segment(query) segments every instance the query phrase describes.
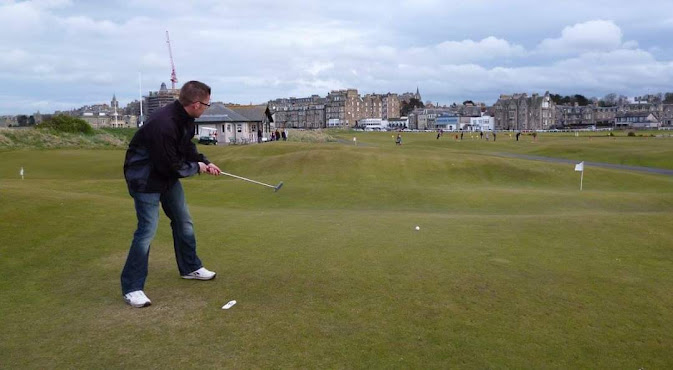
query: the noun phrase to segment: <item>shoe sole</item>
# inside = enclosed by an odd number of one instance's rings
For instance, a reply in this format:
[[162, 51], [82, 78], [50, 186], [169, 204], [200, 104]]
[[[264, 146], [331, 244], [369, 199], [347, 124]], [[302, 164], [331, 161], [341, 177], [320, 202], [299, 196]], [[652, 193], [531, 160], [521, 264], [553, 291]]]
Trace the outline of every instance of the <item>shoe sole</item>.
[[215, 278], [217, 275], [218, 274], [214, 274], [213, 276], [208, 278], [193, 276], [188, 275], [184, 276], [180, 276], [184, 279], [193, 280], [200, 280], [205, 281], [215, 279]]
[[125, 301], [127, 304], [133, 307], [138, 308], [142, 308], [147, 307], [151, 305], [151, 302], [147, 302], [141, 305], [133, 304], [128, 301]]

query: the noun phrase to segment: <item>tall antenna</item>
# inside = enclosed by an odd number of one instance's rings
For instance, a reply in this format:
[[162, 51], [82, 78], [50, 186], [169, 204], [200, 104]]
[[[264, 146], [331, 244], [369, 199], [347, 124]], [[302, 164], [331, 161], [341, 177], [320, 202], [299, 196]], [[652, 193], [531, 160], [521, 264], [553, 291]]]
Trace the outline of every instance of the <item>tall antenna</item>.
[[168, 47], [169, 54], [171, 65], [172, 70], [171, 74], [172, 90], [175, 90], [175, 86], [178, 81], [173, 60], [171, 47], [168, 30], [167, 32], [166, 30], [166, 40]]

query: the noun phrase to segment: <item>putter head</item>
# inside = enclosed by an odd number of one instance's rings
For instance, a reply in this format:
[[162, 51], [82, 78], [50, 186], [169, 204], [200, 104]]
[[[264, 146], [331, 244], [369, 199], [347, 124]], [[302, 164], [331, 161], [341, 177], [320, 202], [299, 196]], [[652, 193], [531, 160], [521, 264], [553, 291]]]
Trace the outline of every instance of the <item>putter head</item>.
[[276, 192], [283, 186], [283, 182], [282, 181], [274, 188], [274, 192]]

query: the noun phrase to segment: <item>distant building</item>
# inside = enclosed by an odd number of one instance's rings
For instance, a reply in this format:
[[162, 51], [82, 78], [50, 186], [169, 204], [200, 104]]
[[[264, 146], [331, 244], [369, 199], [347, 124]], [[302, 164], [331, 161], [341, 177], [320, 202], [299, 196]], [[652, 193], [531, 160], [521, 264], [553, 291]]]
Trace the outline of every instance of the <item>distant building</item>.
[[364, 118], [359, 120], [357, 126], [367, 131], [384, 131], [388, 129], [388, 121], [384, 120], [381, 118]]
[[326, 127], [325, 114], [325, 105], [326, 99], [322, 98], [317, 95], [312, 95], [311, 97], [303, 98], [285, 98], [269, 101], [268, 105], [273, 117], [276, 126], [286, 128], [313, 129], [317, 129]]
[[487, 115], [478, 117], [470, 117], [470, 123], [465, 125], [461, 126], [461, 129], [465, 131], [490, 131], [495, 130], [495, 118]]
[[416, 93], [407, 92], [400, 95], [399, 98], [401, 102], [407, 102], [407, 103], [413, 98], [419, 101], [420, 102], [422, 102], [422, 98], [420, 93], [418, 87]]
[[446, 131], [454, 131], [459, 130], [460, 126], [460, 118], [458, 114], [451, 112], [446, 112], [440, 114], [435, 120], [435, 129], [440, 129]]
[[612, 126], [615, 120], [616, 116], [618, 112], [618, 107], [616, 106], [606, 107], [594, 106], [594, 124], [597, 126]]
[[166, 84], [162, 83], [160, 87], [159, 91], [150, 92], [149, 95], [144, 97], [146, 104], [147, 115], [151, 115], [155, 111], [164, 106], [171, 103], [179, 98], [180, 89], [167, 89]]
[[366, 94], [362, 99], [362, 119], [383, 119], [383, 105], [382, 96], [378, 94]]
[[457, 116], [456, 111], [449, 108], [417, 108], [410, 113], [408, 117], [408, 128], [412, 129], [423, 130], [433, 130], [437, 129], [436, 123], [436, 119], [443, 114], [453, 114]]
[[495, 130], [542, 130], [551, 128], [554, 125], [556, 113], [555, 105], [548, 92], [541, 96], [535, 93], [529, 98], [526, 93], [510, 95], [502, 95], [494, 105], [495, 113]]
[[346, 127], [348, 128], [356, 126], [357, 120], [361, 118], [361, 108], [362, 102], [357, 90], [358, 89], [348, 89], [346, 90], [336, 90], [332, 91], [328, 94], [325, 106], [327, 127]]
[[400, 117], [398, 118], [390, 118], [387, 120], [387, 124], [388, 128], [394, 130], [401, 129], [405, 129], [409, 128], [409, 124], [408, 117]]
[[617, 114], [615, 120], [615, 128], [657, 128], [661, 127], [661, 122], [657, 116], [654, 113], [643, 111], [639, 112], [625, 112]]
[[384, 95], [382, 99], [382, 118], [387, 119], [396, 118], [400, 118], [400, 100], [397, 94], [391, 93], [387, 93], [389, 94]]
[[[593, 105], [580, 106], [576, 103], [573, 105], [555, 105], [556, 114], [555, 117], [557, 125], [562, 127], [583, 128], [595, 125], [595, 110]], [[610, 112], [607, 109], [605, 113]], [[611, 120], [614, 121], [614, 115]]]
[[195, 120], [196, 128], [195, 136], [205, 129], [213, 132], [217, 139], [219, 145], [258, 143], [258, 131], [261, 130], [263, 138], [268, 138], [272, 130], [271, 125], [271, 115], [266, 105], [254, 106], [225, 106], [225, 104], [219, 102], [215, 102], [198, 118]]

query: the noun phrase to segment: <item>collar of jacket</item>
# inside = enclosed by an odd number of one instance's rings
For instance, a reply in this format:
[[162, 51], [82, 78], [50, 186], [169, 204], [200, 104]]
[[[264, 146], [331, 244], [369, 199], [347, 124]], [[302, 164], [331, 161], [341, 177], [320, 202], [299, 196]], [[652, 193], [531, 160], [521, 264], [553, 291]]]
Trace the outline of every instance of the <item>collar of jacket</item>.
[[175, 100], [173, 103], [173, 108], [177, 115], [177, 118], [181, 121], [185, 121], [189, 122], [190, 121], [194, 121], [194, 118], [189, 115], [186, 111], [183, 106], [179, 101], [180, 100]]

